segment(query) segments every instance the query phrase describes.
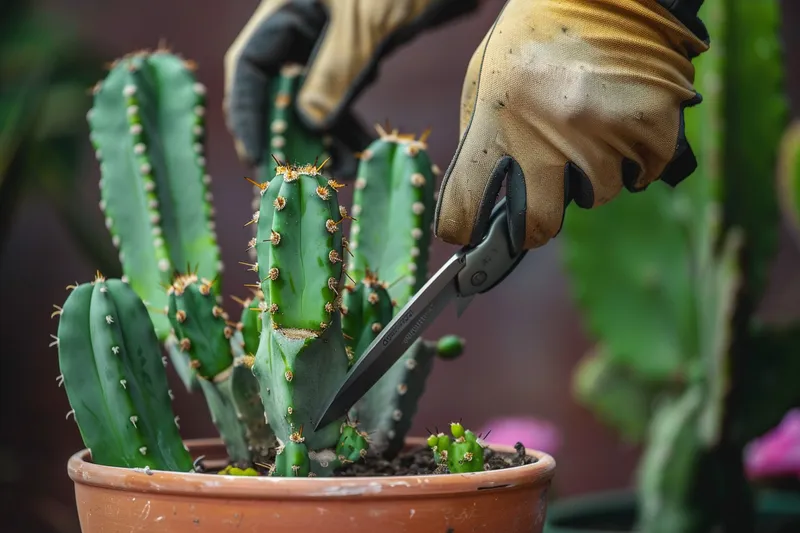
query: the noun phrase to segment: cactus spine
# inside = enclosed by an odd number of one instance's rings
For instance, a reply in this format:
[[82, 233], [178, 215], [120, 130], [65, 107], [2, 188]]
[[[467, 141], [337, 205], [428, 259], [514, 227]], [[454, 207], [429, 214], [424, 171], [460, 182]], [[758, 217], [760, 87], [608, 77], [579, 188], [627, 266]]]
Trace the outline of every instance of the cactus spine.
[[148, 313], [140, 299], [128, 285], [116, 279], [107, 280], [98, 273], [94, 281], [73, 287], [60, 312], [57, 341], [62, 384], [65, 388], [85, 445], [89, 448], [96, 463], [112, 466], [188, 472], [193, 470], [191, 457], [184, 446], [179, 433], [158, 342]]

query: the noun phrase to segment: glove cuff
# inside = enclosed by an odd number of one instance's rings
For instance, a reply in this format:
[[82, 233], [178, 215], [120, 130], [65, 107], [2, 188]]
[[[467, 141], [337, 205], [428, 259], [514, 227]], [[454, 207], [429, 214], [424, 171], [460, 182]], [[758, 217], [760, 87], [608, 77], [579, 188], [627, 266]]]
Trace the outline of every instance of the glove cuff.
[[707, 30], [705, 26], [698, 16], [698, 13], [704, 1], [705, 0], [656, 0], [659, 4], [670, 12], [674, 17], [688, 28], [696, 37], [704, 42], [708, 45], [710, 40]]

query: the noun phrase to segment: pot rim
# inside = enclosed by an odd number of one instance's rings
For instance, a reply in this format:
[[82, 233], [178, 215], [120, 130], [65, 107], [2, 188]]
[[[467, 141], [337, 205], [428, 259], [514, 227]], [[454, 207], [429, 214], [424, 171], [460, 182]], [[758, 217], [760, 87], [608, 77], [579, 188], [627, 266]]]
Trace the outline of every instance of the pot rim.
[[[526, 448], [526, 454], [537, 459], [534, 463], [505, 469], [461, 474], [401, 476], [327, 477], [297, 478], [269, 477], [247, 477], [227, 475], [173, 472], [152, 470], [148, 473], [130, 468], [104, 466], [90, 463], [88, 448], [71, 455], [68, 461], [68, 474], [75, 484], [86, 485], [130, 492], [167, 494], [197, 497], [262, 500], [309, 499], [352, 497], [379, 499], [404, 497], [409, 498], [423, 498], [435, 494], [455, 494], [486, 490], [506, 490], [547, 483], [554, 477], [555, 459], [547, 453]], [[184, 441], [190, 451], [205, 448], [223, 448], [221, 438], [188, 439]], [[426, 443], [424, 438], [411, 437], [406, 439], [406, 446], [417, 446]], [[496, 452], [515, 453], [513, 446], [489, 445]]]

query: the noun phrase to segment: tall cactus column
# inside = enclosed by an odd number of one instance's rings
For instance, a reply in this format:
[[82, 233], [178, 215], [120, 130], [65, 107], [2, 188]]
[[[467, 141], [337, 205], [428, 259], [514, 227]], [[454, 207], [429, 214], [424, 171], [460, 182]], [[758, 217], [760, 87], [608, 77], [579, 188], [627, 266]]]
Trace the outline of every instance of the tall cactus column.
[[338, 202], [337, 184], [323, 176], [319, 167], [313, 165], [295, 166], [281, 162], [273, 179], [260, 185], [262, 191], [260, 206], [253, 219], [257, 225], [257, 262], [253, 267], [261, 280], [264, 305], [262, 332], [253, 370], [261, 384], [261, 396], [270, 424], [283, 444], [300, 440], [310, 450], [332, 447], [340, 436], [340, 421], [313, 432], [313, 418], [346, 375], [348, 362], [339, 312], [341, 303], [339, 286], [343, 272], [342, 265], [344, 251], [341, 224], [346, 214]]
[[175, 347], [175, 339], [170, 338], [171, 325], [165, 311], [169, 301], [164, 288], [171, 284], [173, 273], [191, 269], [203, 278], [219, 280], [222, 267], [215, 231], [205, 156], [205, 87], [195, 79], [192, 64], [164, 49], [152, 52], [144, 51], [129, 54], [114, 62], [106, 78], [97, 84], [94, 91], [94, 104], [87, 116], [91, 131], [90, 137], [100, 164], [101, 207], [114, 244], [118, 249], [123, 271], [132, 288], [146, 304], [160, 340], [166, 341], [177, 370], [190, 390], [194, 385], [187, 359]]

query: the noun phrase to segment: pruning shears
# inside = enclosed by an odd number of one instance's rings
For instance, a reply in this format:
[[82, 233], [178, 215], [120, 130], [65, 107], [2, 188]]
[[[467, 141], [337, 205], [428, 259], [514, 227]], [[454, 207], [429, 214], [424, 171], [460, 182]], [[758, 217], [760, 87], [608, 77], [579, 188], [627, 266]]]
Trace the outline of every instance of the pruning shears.
[[382, 330], [350, 370], [344, 382], [327, 403], [317, 419], [314, 430], [325, 426], [344, 415], [391, 367], [423, 333], [451, 301], [455, 300], [458, 316], [462, 314], [477, 294], [485, 293], [503, 281], [518, 265], [528, 251], [523, 249], [514, 253], [510, 235], [506, 198], [502, 198], [495, 206], [490, 217], [487, 233], [479, 244], [461, 248], [439, 269]]

